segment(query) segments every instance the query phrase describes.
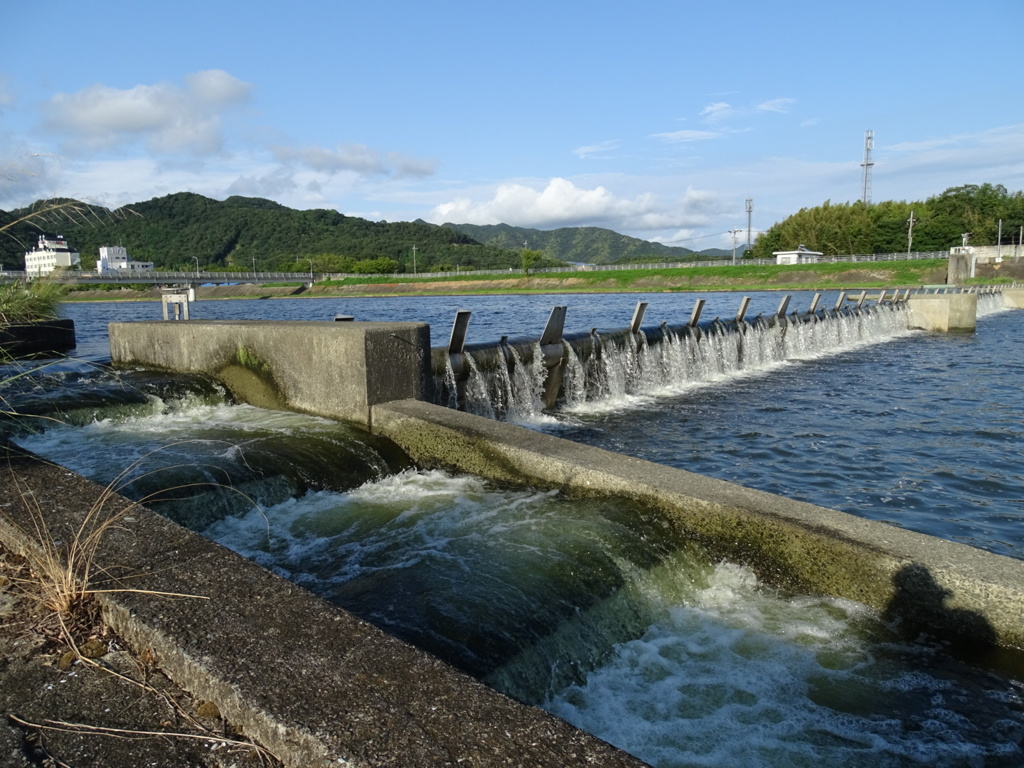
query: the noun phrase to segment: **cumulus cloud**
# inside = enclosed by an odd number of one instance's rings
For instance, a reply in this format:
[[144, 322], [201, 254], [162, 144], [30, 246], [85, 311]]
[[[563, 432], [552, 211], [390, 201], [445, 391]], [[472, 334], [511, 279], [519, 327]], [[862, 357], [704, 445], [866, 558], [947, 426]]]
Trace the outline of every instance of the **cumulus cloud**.
[[603, 226], [619, 231], [639, 231], [696, 226], [706, 223], [711, 212], [720, 206], [716, 194], [689, 189], [682, 200], [664, 201], [652, 194], [642, 194], [632, 198], [619, 198], [602, 185], [583, 190], [565, 178], [553, 178], [541, 190], [518, 182], [499, 185], [489, 200], [475, 201], [466, 196], [435, 206], [429, 218], [435, 222], [486, 224], [506, 223], [516, 226], [551, 228], [566, 226]]
[[67, 136], [71, 151], [107, 149], [143, 141], [151, 151], [161, 154], [183, 153], [205, 155], [220, 151], [222, 144], [220, 117], [222, 112], [247, 100], [252, 86], [220, 70], [209, 70], [186, 75], [183, 86], [168, 83], [138, 85], [128, 89], [117, 89], [97, 84], [73, 94], [56, 94], [46, 106], [48, 128]]
[[339, 146], [332, 150], [320, 147], [297, 148], [282, 146], [271, 147], [272, 153], [278, 162], [288, 165], [295, 165], [330, 175], [348, 172], [363, 176], [423, 177], [433, 174], [435, 170], [435, 162], [406, 157], [394, 152], [383, 154], [365, 144], [352, 143]]

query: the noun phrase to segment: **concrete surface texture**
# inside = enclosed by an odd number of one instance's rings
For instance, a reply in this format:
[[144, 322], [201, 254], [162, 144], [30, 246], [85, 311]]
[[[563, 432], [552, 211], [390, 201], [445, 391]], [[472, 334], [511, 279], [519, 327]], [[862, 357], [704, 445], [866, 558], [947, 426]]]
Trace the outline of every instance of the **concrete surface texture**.
[[426, 398], [431, 385], [429, 325], [422, 323], [296, 322], [252, 321], [189, 321], [112, 323], [109, 328], [112, 364], [123, 366], [138, 365], [159, 370], [214, 374], [238, 399], [262, 407], [299, 411], [368, 425], [371, 405], [401, 398]]
[[[93, 504], [104, 499], [101, 518], [115, 517], [96, 554], [97, 588], [125, 588], [129, 591], [97, 594], [105, 621], [138, 656], [152, 660], [161, 672], [199, 700], [213, 703], [224, 720], [289, 766], [492, 766], [594, 766], [637, 768], [644, 763], [538, 709], [519, 704], [431, 657], [211, 542], [64, 469], [17, 452], [4, 457], [4, 482], [0, 484], [0, 541], [23, 552], [36, 545], [32, 513], [44, 516], [55, 537], [70, 535]], [[132, 762], [108, 762], [110, 768], [127, 768]], [[119, 699], [108, 704], [125, 707]]]
[[910, 311], [910, 328], [941, 332], [972, 332], [976, 330], [977, 308], [977, 295], [973, 293], [959, 293], [957, 294], [914, 294], [909, 297], [908, 304]]
[[421, 466], [454, 469], [505, 483], [562, 489], [576, 495], [620, 496], [661, 512], [718, 555], [750, 566], [767, 582], [789, 588], [857, 600], [911, 626], [926, 627], [942, 638], [1024, 650], [1024, 624], [1019, 620], [1024, 599], [1024, 562], [918, 533], [730, 483], [628, 457], [504, 423], [409, 399], [374, 407], [374, 432], [394, 440]]

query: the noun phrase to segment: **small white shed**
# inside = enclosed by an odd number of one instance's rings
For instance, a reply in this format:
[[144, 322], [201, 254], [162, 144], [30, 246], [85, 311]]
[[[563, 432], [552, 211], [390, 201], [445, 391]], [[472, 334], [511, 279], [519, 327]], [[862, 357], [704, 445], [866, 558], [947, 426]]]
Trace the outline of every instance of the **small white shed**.
[[811, 251], [805, 246], [801, 244], [796, 250], [788, 251], [777, 251], [772, 253], [776, 258], [776, 262], [781, 265], [785, 264], [789, 265], [793, 264], [814, 263], [819, 262], [823, 254], [822, 252]]

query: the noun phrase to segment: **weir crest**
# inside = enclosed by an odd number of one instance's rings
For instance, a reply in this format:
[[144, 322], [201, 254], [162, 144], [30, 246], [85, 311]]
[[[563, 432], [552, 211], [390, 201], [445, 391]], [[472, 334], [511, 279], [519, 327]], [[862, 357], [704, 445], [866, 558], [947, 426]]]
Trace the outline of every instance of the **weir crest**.
[[[670, 393], [760, 371], [794, 360], [833, 354], [865, 344], [880, 343], [911, 332], [908, 305], [902, 300], [864, 304], [863, 297], [854, 305], [819, 311], [816, 296], [811, 311], [785, 314], [789, 302], [784, 298], [777, 314], [744, 319], [743, 306], [735, 319], [699, 322], [699, 306], [688, 324], [639, 327], [644, 308], [639, 306], [632, 327], [614, 331], [565, 334], [554, 344], [548, 339], [503, 339], [496, 345], [476, 345], [433, 349], [435, 402], [487, 417], [523, 423], [551, 421], [550, 411], [600, 408], [626, 402], [633, 397]], [[463, 334], [468, 313], [459, 313]], [[555, 307], [564, 319], [565, 307]]]

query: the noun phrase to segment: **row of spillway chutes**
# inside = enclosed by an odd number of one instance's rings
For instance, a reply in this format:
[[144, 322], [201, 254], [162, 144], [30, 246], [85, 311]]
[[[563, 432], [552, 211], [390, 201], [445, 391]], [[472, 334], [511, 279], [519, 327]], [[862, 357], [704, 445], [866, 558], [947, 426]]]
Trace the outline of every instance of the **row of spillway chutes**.
[[791, 359], [818, 356], [907, 330], [904, 297], [879, 295], [877, 302], [865, 303], [865, 294], [849, 301], [843, 293], [832, 309], [819, 309], [820, 293], [815, 295], [809, 310], [788, 312], [790, 296], [784, 297], [774, 315], [746, 318], [749, 299], [744, 298], [734, 319], [701, 321], [704, 299], [699, 299], [687, 324], [642, 326], [648, 303], [639, 301], [629, 327], [618, 330], [563, 333], [566, 308], [555, 306], [540, 338], [502, 338], [498, 344], [465, 344], [470, 312], [459, 310], [448, 347], [432, 350], [438, 403], [492, 418], [520, 421], [536, 420], [558, 403], [570, 408], [593, 402], [619, 400], [638, 394], [721, 380]]

